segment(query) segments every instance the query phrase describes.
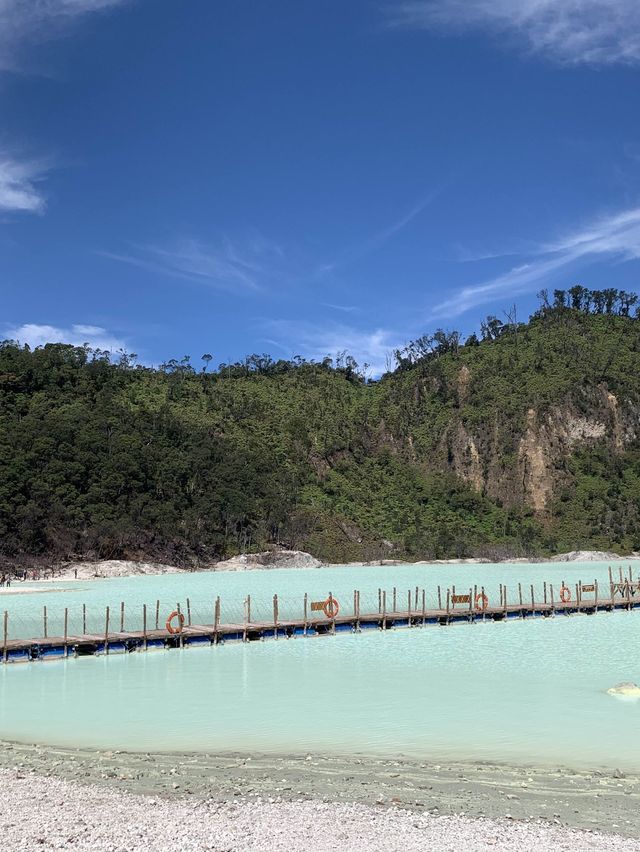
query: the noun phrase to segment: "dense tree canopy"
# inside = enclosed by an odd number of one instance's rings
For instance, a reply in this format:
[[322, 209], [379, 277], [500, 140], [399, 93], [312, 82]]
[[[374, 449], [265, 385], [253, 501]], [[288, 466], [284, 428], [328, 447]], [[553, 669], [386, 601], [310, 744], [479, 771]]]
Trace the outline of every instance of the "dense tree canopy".
[[[517, 322], [515, 310], [483, 321], [479, 336], [439, 330], [396, 352], [396, 370], [373, 382], [348, 353], [317, 363], [258, 355], [213, 369], [209, 352], [195, 366], [189, 356], [169, 361], [156, 370], [137, 364], [137, 357], [51, 343], [32, 351], [10, 340], [0, 345], [0, 555], [129, 557], [195, 561], [276, 543], [308, 549], [326, 559], [528, 554], [583, 547], [640, 549], [640, 448], [635, 430], [640, 410], [640, 334], [635, 295], [612, 289], [593, 292], [579, 286], [540, 295], [541, 308], [527, 323]], [[543, 509], [531, 499], [522, 447], [542, 440], [550, 493]]]

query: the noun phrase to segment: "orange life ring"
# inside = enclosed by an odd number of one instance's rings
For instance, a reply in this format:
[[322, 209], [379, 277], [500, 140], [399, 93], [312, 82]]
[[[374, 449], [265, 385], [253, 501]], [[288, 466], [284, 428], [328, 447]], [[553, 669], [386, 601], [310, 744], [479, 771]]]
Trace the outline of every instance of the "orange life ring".
[[[475, 605], [476, 609], [486, 610], [489, 604], [489, 600], [487, 596], [484, 592], [476, 593], [475, 600]], [[482, 606], [478, 606], [480, 602], [482, 602]]]
[[338, 601], [334, 598], [330, 597], [324, 602], [323, 609], [325, 616], [330, 619], [334, 619], [338, 615], [340, 607]]
[[570, 590], [567, 586], [563, 585], [560, 590], [560, 598], [562, 602], [566, 603], [571, 600], [571, 594]]
[[[171, 634], [177, 634], [181, 633], [184, 625], [185, 619], [183, 614], [175, 609], [168, 617], [165, 624], [167, 631]], [[178, 625], [174, 627], [172, 623], [174, 618], [178, 618]]]

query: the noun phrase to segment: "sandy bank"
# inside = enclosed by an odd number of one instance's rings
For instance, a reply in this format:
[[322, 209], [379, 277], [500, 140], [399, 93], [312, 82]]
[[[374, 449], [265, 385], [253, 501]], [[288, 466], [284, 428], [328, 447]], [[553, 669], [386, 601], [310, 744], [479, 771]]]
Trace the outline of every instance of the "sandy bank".
[[471, 819], [464, 816], [438, 817], [428, 813], [419, 814], [396, 807], [384, 808], [354, 804], [303, 800], [287, 801], [272, 797], [221, 803], [212, 798], [196, 799], [176, 792], [164, 797], [135, 795], [59, 779], [36, 777], [31, 772], [5, 770], [1, 774], [3, 794], [0, 799], [4, 846], [10, 850], [69, 849], [97, 852], [202, 852], [206, 850], [296, 852], [337, 849], [346, 851], [368, 849], [380, 852], [439, 850], [508, 850], [529, 848], [539, 850], [626, 850], [640, 852], [640, 841], [588, 833], [531, 822], [516, 822], [512, 820]]
[[0, 744], [0, 768], [114, 789], [124, 794], [147, 795], [161, 799], [187, 796], [196, 808], [198, 802], [231, 803], [269, 801], [287, 802], [318, 801], [355, 804], [381, 812], [397, 806], [417, 817], [433, 814], [515, 821], [534, 824], [540, 820], [551, 825], [635, 836], [640, 832], [640, 777], [627, 777], [612, 769], [591, 772], [470, 763], [440, 765], [403, 759], [385, 760], [358, 755], [341, 758], [313, 754], [298, 757], [270, 755], [153, 754], [67, 749], [32, 745]]

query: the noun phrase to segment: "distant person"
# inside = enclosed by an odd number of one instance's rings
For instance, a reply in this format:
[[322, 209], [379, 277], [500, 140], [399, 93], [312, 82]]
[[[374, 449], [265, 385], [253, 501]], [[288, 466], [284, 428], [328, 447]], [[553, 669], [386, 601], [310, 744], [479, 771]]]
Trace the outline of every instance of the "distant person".
[[78, 571], [76, 567], [74, 570], [74, 578], [77, 579], [78, 573]]

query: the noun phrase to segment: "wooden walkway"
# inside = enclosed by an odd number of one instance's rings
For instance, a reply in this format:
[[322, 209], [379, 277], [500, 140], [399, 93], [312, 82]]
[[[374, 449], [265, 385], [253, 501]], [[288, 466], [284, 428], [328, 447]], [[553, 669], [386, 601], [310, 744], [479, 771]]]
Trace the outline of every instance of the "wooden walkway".
[[[219, 597], [212, 608], [214, 619], [210, 624], [191, 623], [191, 609], [188, 601], [188, 618], [177, 610], [171, 623], [174, 632], [158, 626], [158, 609], [156, 605], [155, 627], [147, 629], [147, 607], [143, 607], [143, 630], [110, 630], [109, 607], [106, 611], [104, 632], [71, 635], [51, 636], [32, 638], [10, 638], [8, 634], [8, 615], [5, 611], [3, 644], [0, 648], [3, 662], [23, 662], [72, 656], [96, 655], [162, 648], [179, 648], [194, 645], [215, 645], [227, 642], [248, 642], [269, 639], [286, 639], [298, 636], [332, 635], [336, 633], [423, 627], [429, 625], [445, 626], [450, 624], [552, 617], [640, 609], [640, 580], [630, 578], [609, 584], [610, 595], [604, 599], [598, 595], [598, 583], [576, 584], [573, 594], [564, 583], [555, 597], [552, 585], [544, 584], [544, 600], [536, 602], [533, 586], [526, 597], [519, 583], [517, 602], [508, 602], [507, 587], [500, 586], [500, 599], [497, 605], [490, 604], [483, 587], [474, 587], [464, 594], [457, 593], [454, 587], [443, 592], [438, 588], [439, 608], [427, 609], [425, 592], [418, 589], [407, 591], [405, 608], [399, 607], [395, 588], [388, 609], [386, 592], [379, 589], [377, 611], [360, 611], [360, 592], [354, 591], [349, 613], [331, 594], [326, 600], [310, 602], [305, 594], [302, 618], [280, 619], [278, 597], [273, 596], [273, 620], [251, 620], [251, 598], [245, 599], [245, 621], [225, 623], [220, 618], [221, 606]], [[120, 618], [124, 621], [124, 604]]]

